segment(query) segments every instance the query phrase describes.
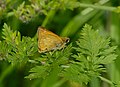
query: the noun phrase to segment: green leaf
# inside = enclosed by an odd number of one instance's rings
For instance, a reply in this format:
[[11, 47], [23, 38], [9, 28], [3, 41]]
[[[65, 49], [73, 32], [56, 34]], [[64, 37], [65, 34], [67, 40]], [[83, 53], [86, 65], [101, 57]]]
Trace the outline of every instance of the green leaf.
[[65, 72], [62, 73], [64, 77], [68, 79], [69, 80], [70, 80], [80, 83], [80, 84], [84, 83], [88, 84], [87, 83], [90, 79], [91, 78], [87, 75], [82, 67], [83, 66], [72, 64], [68, 67], [70, 68], [65, 69]]
[[12, 30], [10, 30], [10, 27], [5, 23], [4, 22], [3, 30], [2, 34], [3, 34], [2, 38], [6, 40], [8, 42], [14, 41], [16, 35], [15, 31], [14, 34]]
[[10, 46], [4, 41], [1, 42], [0, 40], [0, 60], [6, 60], [7, 56], [8, 58], [8, 53], [10, 52], [11, 48], [11, 46]]
[[48, 67], [44, 66], [37, 66], [33, 68], [28, 72], [32, 72], [33, 73], [25, 77], [26, 78], [34, 79], [35, 78], [44, 78], [49, 74], [47, 73]]
[[99, 63], [104, 64], [108, 64], [112, 62], [114, 61], [112, 60], [115, 60], [117, 56], [116, 54], [110, 54], [105, 57], [102, 57], [101, 59], [101, 57], [98, 59]]
[[[5, 59], [10, 62], [11, 63], [13, 64], [11, 65], [18, 65], [22, 66], [27, 63], [28, 59], [29, 61], [29, 56], [33, 56], [34, 54], [37, 50], [37, 40], [29, 37], [22, 37], [22, 39], [20, 33], [16, 31], [14, 33], [7, 24], [4, 24], [3, 32], [1, 33], [3, 33], [3, 37], [5, 44], [3, 42], [3, 44], [1, 43], [0, 45], [4, 45], [4, 46], [1, 50], [1, 55], [3, 55], [7, 58]], [[5, 53], [2, 52], [6, 51], [5, 52]], [[6, 49], [8, 50], [5, 50]]]
[[38, 61], [42, 64], [41, 65], [36, 67], [36, 66], [31, 69], [30, 71], [30, 75], [26, 76], [26, 78], [34, 79], [35, 78], [42, 78], [40, 77], [45, 78], [47, 77], [45, 76], [49, 76], [50, 73], [55, 72], [56, 72], [58, 76], [56, 77], [60, 76], [59, 75], [62, 71], [60, 70], [63, 70], [65, 65], [66, 67], [69, 61], [69, 58], [71, 54], [72, 46], [71, 48], [72, 44], [71, 44], [69, 45], [65, 48], [60, 50], [55, 51], [41, 54], [41, 58], [40, 56], [36, 61]]
[[75, 59], [71, 61], [72, 63], [73, 64], [69, 64], [69, 67], [65, 69], [65, 70], [62, 75], [69, 80], [75, 81], [84, 84], [82, 83], [86, 84], [92, 79], [90, 78], [97, 77], [99, 76], [101, 72], [105, 72], [105, 68], [106, 69], [103, 65], [103, 64], [107, 64], [112, 62], [116, 59], [117, 55], [115, 53], [116, 46], [112, 46], [111, 48], [110, 43], [110, 38], [107, 38], [100, 35], [98, 30], [96, 30], [92, 29], [92, 26], [91, 26], [87, 24], [86, 24], [81, 32], [81, 34], [80, 39], [76, 42], [77, 46], [75, 47], [73, 47], [77, 53], [72, 56]]
[[110, 48], [103, 50], [105, 51], [100, 52], [99, 55], [106, 55], [114, 52], [117, 47], [118, 46], [111, 46], [113, 47], [108, 47]]

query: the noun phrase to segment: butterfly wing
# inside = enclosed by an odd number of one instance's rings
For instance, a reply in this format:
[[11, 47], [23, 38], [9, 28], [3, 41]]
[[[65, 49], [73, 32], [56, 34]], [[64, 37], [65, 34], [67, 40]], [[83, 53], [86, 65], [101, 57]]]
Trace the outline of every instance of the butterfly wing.
[[65, 44], [64, 43], [63, 39], [57, 35], [50, 31], [49, 31], [42, 27], [39, 27], [38, 30], [38, 47], [40, 54], [42, 52], [46, 52], [47, 51], [59, 49], [63, 48]]

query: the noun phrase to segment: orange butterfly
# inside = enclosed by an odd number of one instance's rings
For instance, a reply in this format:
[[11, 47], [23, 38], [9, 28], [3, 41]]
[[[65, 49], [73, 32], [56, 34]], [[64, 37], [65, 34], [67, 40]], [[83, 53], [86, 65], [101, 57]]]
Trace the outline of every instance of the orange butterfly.
[[40, 53], [49, 51], [54, 50], [60, 49], [66, 46], [65, 45], [68, 41], [69, 43], [69, 38], [65, 37], [60, 37], [52, 32], [51, 31], [47, 30], [43, 27], [39, 27], [37, 33], [38, 31], [38, 52]]

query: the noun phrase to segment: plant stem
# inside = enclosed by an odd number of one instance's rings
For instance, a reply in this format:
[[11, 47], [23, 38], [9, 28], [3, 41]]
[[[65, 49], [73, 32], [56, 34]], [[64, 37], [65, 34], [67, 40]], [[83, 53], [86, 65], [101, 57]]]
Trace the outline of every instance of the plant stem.
[[2, 83], [2, 82], [7, 75], [10, 74], [11, 70], [12, 72], [13, 70], [14, 69], [12, 65], [9, 65], [1, 74], [0, 79], [0, 83]]
[[95, 5], [89, 4], [79, 3], [79, 6], [82, 7], [91, 7], [91, 8], [103, 10], [114, 11], [118, 8], [114, 7], [110, 7], [106, 6]]
[[45, 27], [48, 22], [50, 22], [58, 9], [56, 6], [55, 2], [57, 1], [55, 0], [53, 0], [54, 6], [53, 4], [53, 8], [54, 8], [56, 9], [51, 9], [45, 19], [42, 24], [43, 27]]
[[57, 82], [52, 86], [55, 87], [59, 87], [68, 80], [64, 79], [61, 79], [61, 80]]
[[118, 85], [109, 80], [103, 77], [99, 76], [98, 76], [101, 80], [105, 82], [110, 84], [111, 85], [117, 86], [115, 85]]
[[49, 12], [42, 24], [43, 27], [45, 27], [47, 23], [51, 21], [51, 20], [55, 14], [56, 10], [55, 9], [50, 11]]

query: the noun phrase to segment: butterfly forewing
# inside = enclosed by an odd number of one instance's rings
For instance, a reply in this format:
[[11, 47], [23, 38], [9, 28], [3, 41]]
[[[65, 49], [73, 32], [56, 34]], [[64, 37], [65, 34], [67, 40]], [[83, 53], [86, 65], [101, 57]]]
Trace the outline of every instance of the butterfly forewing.
[[53, 50], [60, 49], [64, 47], [65, 43], [63, 39], [64, 38], [62, 38], [50, 31], [49, 31], [42, 27], [39, 27], [38, 30], [38, 51], [41, 52], [39, 53], [48, 51]]

